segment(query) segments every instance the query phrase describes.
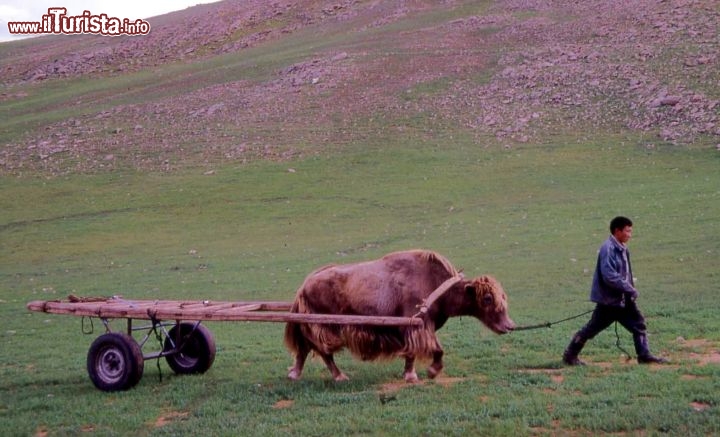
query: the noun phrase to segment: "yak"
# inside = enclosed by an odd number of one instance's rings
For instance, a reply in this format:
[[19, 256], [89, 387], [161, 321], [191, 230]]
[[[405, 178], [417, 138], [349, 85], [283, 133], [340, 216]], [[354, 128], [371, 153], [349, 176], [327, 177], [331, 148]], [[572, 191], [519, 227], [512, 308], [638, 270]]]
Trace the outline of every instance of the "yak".
[[[410, 383], [419, 381], [415, 368], [416, 359], [432, 361], [427, 371], [428, 378], [435, 378], [443, 368], [443, 350], [435, 334], [449, 318], [464, 315], [476, 317], [495, 333], [504, 334], [514, 329], [515, 325], [508, 315], [507, 297], [500, 283], [492, 277], [485, 275], [466, 280], [445, 257], [433, 251], [423, 250], [411, 250], [391, 253], [379, 259], [351, 264], [325, 266], [309, 274], [297, 291], [290, 311], [294, 313], [406, 317], [421, 316], [425, 322], [422, 326], [387, 326], [343, 325], [288, 322], [285, 328], [284, 343], [294, 357], [293, 366], [289, 369], [288, 378], [295, 380], [300, 379], [308, 354], [315, 351], [322, 359], [336, 382], [349, 379], [336, 365], [333, 355], [346, 347], [357, 358], [367, 361], [385, 358], [401, 357], [405, 359], [403, 379]], [[433, 291], [446, 281], [455, 277], [457, 281], [421, 314], [418, 310]]]

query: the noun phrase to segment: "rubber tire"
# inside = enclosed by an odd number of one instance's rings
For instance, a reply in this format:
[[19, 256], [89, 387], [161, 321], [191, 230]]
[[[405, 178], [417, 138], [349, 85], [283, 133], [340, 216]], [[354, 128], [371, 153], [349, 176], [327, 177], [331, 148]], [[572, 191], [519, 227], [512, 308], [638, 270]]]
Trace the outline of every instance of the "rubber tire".
[[165, 352], [170, 351], [174, 349], [172, 342], [177, 341], [179, 328], [180, 336], [179, 352], [165, 356], [167, 363], [176, 374], [194, 374], [206, 372], [212, 365], [214, 361], [216, 352], [216, 347], [213, 335], [205, 326], [199, 324], [196, 328], [194, 323], [181, 323], [171, 328], [165, 340], [164, 347]]
[[91, 380], [98, 389], [109, 392], [127, 390], [135, 386], [141, 379], [144, 369], [144, 360], [140, 345], [128, 334], [114, 332], [101, 335], [92, 344], [87, 355], [87, 369]]

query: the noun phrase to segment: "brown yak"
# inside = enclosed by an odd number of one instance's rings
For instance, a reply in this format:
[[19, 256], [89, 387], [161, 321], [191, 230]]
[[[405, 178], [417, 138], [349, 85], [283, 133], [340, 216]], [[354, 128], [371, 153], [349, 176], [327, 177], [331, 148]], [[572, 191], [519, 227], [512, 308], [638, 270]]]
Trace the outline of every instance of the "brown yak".
[[[443, 368], [443, 350], [434, 332], [443, 326], [449, 317], [468, 315], [476, 317], [495, 333], [502, 334], [511, 331], [515, 325], [508, 315], [506, 295], [500, 283], [490, 276], [481, 276], [470, 280], [460, 279], [426, 310], [424, 326], [381, 326], [287, 323], [285, 331], [285, 344], [294, 356], [294, 364], [289, 370], [288, 378], [295, 380], [300, 379], [308, 353], [313, 351], [320, 355], [335, 380], [340, 381], [349, 379], [335, 364], [333, 354], [346, 347], [357, 357], [363, 360], [397, 357], [405, 357], [404, 380], [411, 383], [419, 380], [414, 366], [416, 358], [433, 360], [427, 372], [430, 378], [437, 376]], [[325, 266], [309, 274], [297, 292], [290, 312], [303, 313], [411, 317], [417, 314], [422, 303], [441, 283], [460, 274], [447, 259], [435, 252], [422, 250], [413, 250], [388, 254], [381, 259], [353, 264]]]

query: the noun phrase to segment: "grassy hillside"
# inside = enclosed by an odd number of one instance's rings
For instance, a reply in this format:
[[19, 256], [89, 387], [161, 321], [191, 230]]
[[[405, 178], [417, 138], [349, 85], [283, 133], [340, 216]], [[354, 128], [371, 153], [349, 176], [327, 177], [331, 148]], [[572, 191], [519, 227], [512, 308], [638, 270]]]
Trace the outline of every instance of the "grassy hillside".
[[[344, 434], [399, 435], [712, 435], [720, 429], [718, 388], [720, 327], [717, 317], [720, 182], [718, 140], [717, 2], [516, 2], [298, 2], [285, 6], [226, 1], [156, 18], [148, 39], [48, 38], [0, 44], [0, 309], [4, 321], [0, 357], [0, 417], [10, 435], [186, 435], [319, 435]], [[29, 300], [119, 294], [131, 299], [290, 300], [307, 272], [326, 263], [370, 259], [394, 250], [421, 247], [438, 250], [468, 275], [491, 273], [502, 282], [509, 296], [511, 317], [520, 325], [563, 319], [593, 308], [586, 299], [598, 245], [606, 238], [608, 221], [616, 214], [630, 215], [636, 222], [631, 251], [653, 350], [671, 359], [671, 365], [645, 367], [624, 359], [611, 328], [586, 347], [587, 368], [564, 368], [559, 360], [568, 339], [587, 319], [576, 319], [545, 329], [495, 336], [472, 319], [453, 319], [439, 334], [446, 351], [446, 370], [440, 379], [410, 386], [401, 382], [402, 362], [362, 363], [343, 353], [337, 360], [352, 381], [335, 385], [319, 360], [310, 362], [303, 380], [293, 384], [284, 377], [291, 360], [282, 344], [282, 324], [208, 322], [219, 348], [215, 364], [204, 376], [174, 376], [165, 362], [146, 361], [144, 378], [133, 391], [109, 394], [95, 390], [84, 369], [88, 346], [105, 328], [76, 318], [27, 312]], [[632, 351], [630, 335], [619, 329], [620, 345]]]
[[402, 3], [365, 1], [334, 4], [306, 0], [283, 8], [262, 2], [225, 1], [156, 18], [150, 36], [137, 38], [49, 37], [0, 45], [3, 92], [0, 101], [0, 141], [3, 145], [0, 163], [2, 174], [90, 172], [127, 169], [169, 170], [193, 166], [231, 165], [259, 159], [279, 160], [365, 148], [368, 139], [385, 148], [414, 135], [446, 144], [457, 135], [472, 137], [479, 148], [552, 143], [557, 137], [584, 140], [595, 135], [632, 133], [635, 146], [715, 147], [718, 142], [718, 74], [717, 18], [720, 14], [716, 2], [698, 1], [683, 9], [672, 2], [645, 1], [632, 4], [609, 2], [427, 2]]

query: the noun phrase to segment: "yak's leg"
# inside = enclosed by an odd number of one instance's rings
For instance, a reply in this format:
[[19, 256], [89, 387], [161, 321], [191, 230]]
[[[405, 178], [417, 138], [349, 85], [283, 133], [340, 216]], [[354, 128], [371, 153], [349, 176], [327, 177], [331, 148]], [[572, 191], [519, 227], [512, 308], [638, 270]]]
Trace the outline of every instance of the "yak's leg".
[[415, 383], [420, 382], [416, 372], [415, 367], [415, 355], [406, 355], [405, 361], [404, 374], [403, 374], [405, 382], [410, 383]]
[[299, 380], [301, 377], [306, 359], [309, 352], [303, 353], [298, 353], [295, 357], [293, 366], [289, 369], [288, 378], [292, 380]]
[[288, 378], [292, 380], [299, 380], [302, 374], [305, 363], [310, 350], [303, 347], [296, 353], [294, 362], [292, 367], [289, 368]]
[[319, 353], [328, 369], [331, 373], [333, 378], [336, 382], [345, 381], [350, 380], [337, 366], [334, 361], [334, 358], [332, 354]]
[[427, 371], [429, 379], [435, 378], [442, 370], [444, 366], [442, 360], [444, 352], [440, 347], [433, 352], [433, 360], [430, 366]]

